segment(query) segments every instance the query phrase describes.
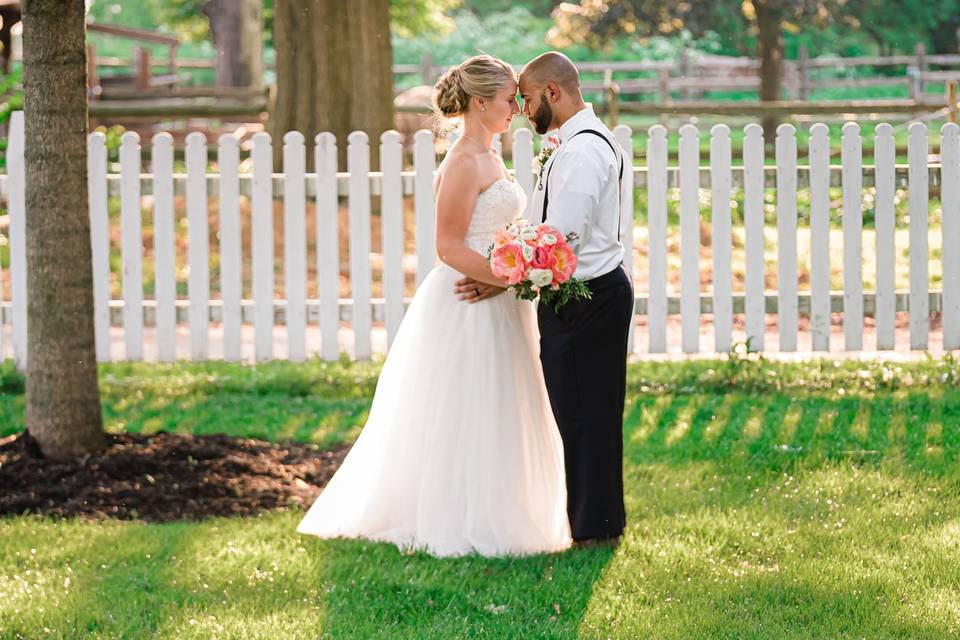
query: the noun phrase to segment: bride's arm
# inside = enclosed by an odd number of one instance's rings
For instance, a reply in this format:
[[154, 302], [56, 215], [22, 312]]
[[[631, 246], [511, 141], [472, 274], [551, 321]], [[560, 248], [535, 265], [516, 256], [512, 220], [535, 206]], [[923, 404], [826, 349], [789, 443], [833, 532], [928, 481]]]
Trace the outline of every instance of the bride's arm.
[[440, 260], [455, 270], [474, 280], [499, 287], [507, 287], [506, 281], [493, 275], [486, 257], [468, 247], [465, 240], [480, 187], [477, 183], [476, 172], [470, 157], [460, 156], [451, 160], [442, 177], [437, 194], [437, 217], [436, 238], [437, 250]]

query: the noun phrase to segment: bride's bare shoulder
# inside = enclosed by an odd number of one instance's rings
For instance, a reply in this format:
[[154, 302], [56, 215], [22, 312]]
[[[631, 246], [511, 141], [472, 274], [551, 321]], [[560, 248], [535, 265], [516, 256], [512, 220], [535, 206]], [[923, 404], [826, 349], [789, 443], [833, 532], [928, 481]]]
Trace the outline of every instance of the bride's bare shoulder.
[[479, 186], [481, 176], [479, 159], [475, 154], [463, 152], [455, 148], [450, 151], [441, 164], [438, 171], [435, 183], [437, 189], [443, 184], [456, 185], [458, 191]]

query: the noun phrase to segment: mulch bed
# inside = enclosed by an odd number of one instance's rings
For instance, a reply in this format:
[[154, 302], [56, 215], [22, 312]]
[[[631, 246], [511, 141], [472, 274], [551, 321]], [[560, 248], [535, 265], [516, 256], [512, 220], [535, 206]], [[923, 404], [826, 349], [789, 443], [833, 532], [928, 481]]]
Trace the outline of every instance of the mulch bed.
[[89, 519], [109, 518], [155, 522], [202, 519], [221, 516], [243, 516], [290, 506], [309, 507], [345, 457], [349, 446], [328, 450], [298, 443], [276, 443], [218, 435], [196, 436], [166, 433], [108, 435], [105, 449], [84, 458], [65, 461], [45, 460], [28, 432], [0, 440], [0, 516], [30, 513], [50, 516]]

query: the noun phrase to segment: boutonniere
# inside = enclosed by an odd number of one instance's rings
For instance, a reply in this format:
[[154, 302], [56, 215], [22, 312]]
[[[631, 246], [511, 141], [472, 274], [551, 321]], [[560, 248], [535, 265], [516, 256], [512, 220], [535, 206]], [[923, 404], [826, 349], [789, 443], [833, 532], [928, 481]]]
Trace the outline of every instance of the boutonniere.
[[535, 158], [535, 165], [534, 169], [538, 174], [538, 189], [543, 190], [543, 185], [542, 181], [543, 177], [542, 172], [543, 168], [551, 156], [559, 145], [559, 139], [552, 136], [544, 139], [540, 152]]

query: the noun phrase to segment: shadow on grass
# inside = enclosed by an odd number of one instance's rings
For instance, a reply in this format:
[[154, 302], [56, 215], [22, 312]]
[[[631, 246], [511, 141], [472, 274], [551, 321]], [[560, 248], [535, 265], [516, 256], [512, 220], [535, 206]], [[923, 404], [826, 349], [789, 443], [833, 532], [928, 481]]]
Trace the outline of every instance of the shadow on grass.
[[885, 459], [898, 459], [914, 471], [936, 474], [951, 474], [960, 451], [960, 391], [948, 388], [929, 392], [890, 393], [856, 396], [828, 393], [706, 394], [640, 395], [629, 401], [625, 426], [625, 455], [632, 464], [659, 463], [682, 465], [692, 461], [724, 461], [761, 470], [782, 470], [797, 466], [815, 466], [826, 461], [849, 460], [861, 464], [875, 464]]
[[337, 585], [327, 597], [324, 630], [335, 638], [431, 638], [493, 637], [498, 638], [575, 638], [592, 597], [594, 587], [615, 552], [609, 549], [577, 550], [556, 554], [517, 558], [490, 559], [478, 557], [437, 559], [421, 553], [405, 556], [390, 545], [348, 541], [317, 542], [307, 545], [311, 553], [324, 548], [326, 559], [319, 580]]

